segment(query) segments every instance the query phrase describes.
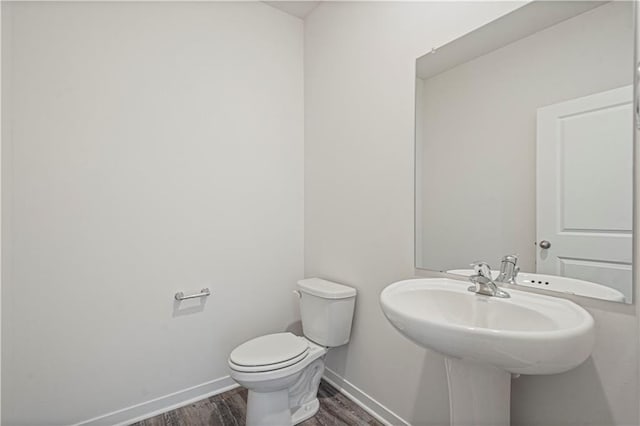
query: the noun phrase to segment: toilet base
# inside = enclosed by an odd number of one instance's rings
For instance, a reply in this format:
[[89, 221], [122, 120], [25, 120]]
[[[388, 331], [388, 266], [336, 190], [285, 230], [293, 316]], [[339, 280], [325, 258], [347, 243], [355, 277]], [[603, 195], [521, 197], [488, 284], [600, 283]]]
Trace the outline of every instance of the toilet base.
[[[318, 390], [321, 378], [324, 371], [324, 357], [326, 349], [318, 346], [314, 346], [310, 355], [313, 360], [300, 371], [290, 376], [285, 376], [281, 382], [273, 381], [265, 381], [260, 389], [262, 391], [257, 393], [257, 387], [245, 382], [249, 390], [248, 394], [246, 426], [293, 426], [315, 415], [319, 409]], [[263, 386], [267, 383], [271, 386]]]
[[319, 411], [319, 400], [316, 398], [298, 407], [292, 412], [288, 403], [288, 392], [285, 390], [280, 392], [260, 393], [249, 391], [247, 407], [248, 408], [246, 422], [246, 426], [294, 426], [314, 416]]
[[248, 392], [246, 421], [246, 426], [293, 426], [289, 402], [288, 389], [278, 391], [263, 393], [257, 392], [250, 390]]
[[319, 400], [316, 398], [311, 401], [299, 407], [292, 413], [291, 418], [293, 425], [296, 425], [314, 416], [318, 412], [319, 408]]

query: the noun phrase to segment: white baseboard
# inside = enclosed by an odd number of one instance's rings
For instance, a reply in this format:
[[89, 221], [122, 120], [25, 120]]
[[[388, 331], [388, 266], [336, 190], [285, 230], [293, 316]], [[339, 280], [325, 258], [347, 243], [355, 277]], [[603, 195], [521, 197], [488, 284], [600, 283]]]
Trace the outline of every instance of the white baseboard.
[[121, 426], [128, 425], [192, 403], [202, 399], [234, 389], [238, 386], [229, 375], [208, 382], [135, 405], [83, 421], [72, 426]]
[[[205, 383], [109, 413], [80, 422], [72, 426], [125, 426], [163, 413], [230, 390], [239, 387], [229, 375]], [[388, 426], [395, 426], [399, 425], [410, 426], [410, 424], [392, 411], [357, 387], [330, 369], [325, 367], [324, 379], [351, 400], [379, 421]]]
[[379, 421], [388, 426], [396, 426], [400, 425], [407, 426], [411, 425], [395, 413], [354, 385], [330, 369], [325, 367], [324, 378], [326, 381], [359, 406]]

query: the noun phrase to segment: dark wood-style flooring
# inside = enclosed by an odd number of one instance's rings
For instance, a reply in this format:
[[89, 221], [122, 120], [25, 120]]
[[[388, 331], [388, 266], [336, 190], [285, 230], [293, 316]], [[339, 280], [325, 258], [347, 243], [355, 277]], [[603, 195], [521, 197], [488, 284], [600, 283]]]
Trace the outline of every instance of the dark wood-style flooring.
[[[130, 426], [245, 426], [247, 390], [243, 388], [236, 389], [199, 401], [189, 405], [136, 423]], [[320, 385], [318, 396], [320, 403], [320, 409], [316, 415], [300, 424], [304, 426], [358, 426], [363, 425], [382, 426], [382, 424], [323, 380]]]

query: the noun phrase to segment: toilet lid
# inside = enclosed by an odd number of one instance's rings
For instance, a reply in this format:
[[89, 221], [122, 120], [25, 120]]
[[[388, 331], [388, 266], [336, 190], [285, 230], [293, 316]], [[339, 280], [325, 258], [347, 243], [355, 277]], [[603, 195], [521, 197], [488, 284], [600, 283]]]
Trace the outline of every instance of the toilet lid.
[[237, 366], [246, 367], [261, 367], [272, 366], [277, 363], [279, 369], [293, 364], [304, 358], [309, 350], [309, 345], [306, 339], [296, 336], [292, 333], [286, 332], [261, 336], [248, 341], [242, 344], [232, 351], [230, 355], [230, 361]]

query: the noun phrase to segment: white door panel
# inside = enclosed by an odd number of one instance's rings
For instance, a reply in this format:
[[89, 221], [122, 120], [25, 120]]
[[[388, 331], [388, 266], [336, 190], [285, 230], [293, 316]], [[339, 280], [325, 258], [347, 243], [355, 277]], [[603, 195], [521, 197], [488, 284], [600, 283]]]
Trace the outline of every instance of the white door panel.
[[631, 301], [633, 153], [632, 112], [632, 86], [620, 88], [552, 105], [538, 109], [537, 142], [537, 243], [545, 239], [551, 243], [550, 249], [537, 249], [537, 272], [577, 278], [602, 284], [618, 289]]

